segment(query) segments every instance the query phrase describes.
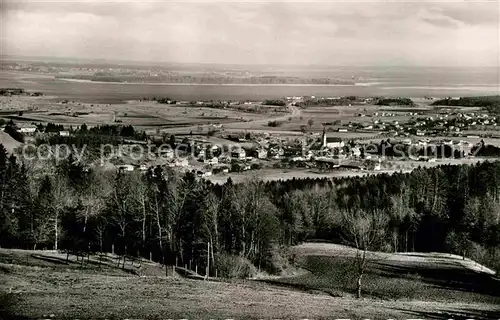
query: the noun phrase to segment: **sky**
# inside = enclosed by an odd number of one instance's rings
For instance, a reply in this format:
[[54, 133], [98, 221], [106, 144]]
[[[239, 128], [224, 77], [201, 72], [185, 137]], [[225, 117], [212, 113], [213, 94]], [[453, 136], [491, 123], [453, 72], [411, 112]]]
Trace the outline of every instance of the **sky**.
[[68, 0], [64, 1], [14, 0], [1, 0], [1, 54], [12, 55], [142, 61], [197, 63], [318, 65], [348, 66], [500, 66], [500, 1], [368, 1], [240, 1], [108, 1]]

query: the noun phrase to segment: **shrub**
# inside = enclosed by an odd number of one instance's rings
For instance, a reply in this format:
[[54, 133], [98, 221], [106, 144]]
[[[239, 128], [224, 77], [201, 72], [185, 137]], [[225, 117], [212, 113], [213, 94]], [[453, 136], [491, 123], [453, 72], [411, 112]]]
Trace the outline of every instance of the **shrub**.
[[269, 121], [268, 124], [269, 127], [278, 127], [282, 125], [282, 122], [278, 121]]
[[415, 299], [424, 291], [425, 287], [418, 279], [418, 276], [415, 280], [402, 278], [388, 278], [383, 277], [375, 279], [366, 278], [365, 290], [368, 295], [379, 298], [396, 300], [401, 299]]
[[274, 247], [269, 254], [268, 258], [264, 267], [269, 273], [274, 274], [285, 275], [289, 273], [293, 273], [295, 270], [294, 263], [296, 258], [294, 254], [291, 253], [287, 247]]
[[261, 167], [261, 164], [257, 163], [253, 163], [252, 165], [251, 163], [251, 168], [252, 170], [256, 170], [261, 169], [262, 165]]
[[257, 272], [255, 266], [247, 259], [243, 257], [239, 256], [224, 254], [218, 254], [216, 257], [215, 265], [219, 273], [222, 278], [235, 279], [235, 278], [242, 279], [253, 277]]

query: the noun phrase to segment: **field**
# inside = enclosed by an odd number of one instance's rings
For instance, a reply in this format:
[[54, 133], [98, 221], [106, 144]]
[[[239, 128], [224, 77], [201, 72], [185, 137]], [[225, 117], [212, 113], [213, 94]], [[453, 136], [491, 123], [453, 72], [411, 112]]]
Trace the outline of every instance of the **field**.
[[[147, 101], [134, 101], [118, 104], [106, 104], [75, 102], [71, 101], [63, 102], [46, 97], [41, 98], [27, 97], [0, 97], [0, 104], [3, 117], [10, 118], [21, 124], [53, 122], [67, 126], [78, 126], [84, 123], [88, 125], [110, 124], [115, 122], [133, 125], [144, 130], [154, 131], [159, 128], [189, 127], [189, 130], [196, 130], [199, 125], [232, 122], [241, 122], [262, 119], [265, 115], [234, 110], [218, 109], [186, 105], [170, 105]], [[22, 115], [17, 114], [22, 110]]]
[[[126, 264], [125, 271], [115, 267], [111, 256], [99, 266], [94, 259], [82, 268], [73, 255], [66, 263], [66, 255], [48, 251], [0, 250], [0, 296], [3, 307], [0, 311], [0, 317], [12, 319], [38, 319], [42, 318], [69, 319], [124, 319], [128, 318], [143, 319], [177, 318], [198, 319], [276, 319], [375, 318], [379, 319], [398, 318], [445, 318], [464, 319], [469, 316], [478, 319], [494, 319], [500, 316], [497, 306], [500, 302], [498, 280], [492, 277], [485, 268], [481, 270], [475, 263], [469, 260], [462, 261], [460, 257], [434, 254], [383, 255], [374, 253], [370, 259], [384, 270], [380, 273], [374, 268], [366, 277], [366, 297], [360, 300], [353, 298], [351, 281], [347, 272], [352, 265], [347, 262], [353, 250], [341, 246], [326, 244], [306, 244], [295, 248], [297, 262], [304, 263], [311, 273], [293, 278], [281, 278], [227, 282], [194, 280], [175, 275], [167, 277], [163, 276], [164, 270], [158, 265], [145, 261]], [[463, 281], [457, 282], [458, 276]]]

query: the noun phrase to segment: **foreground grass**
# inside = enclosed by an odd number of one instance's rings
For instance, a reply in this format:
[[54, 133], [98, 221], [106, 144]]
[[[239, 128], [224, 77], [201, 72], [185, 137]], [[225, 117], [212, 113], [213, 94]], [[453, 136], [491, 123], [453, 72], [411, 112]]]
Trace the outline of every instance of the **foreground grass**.
[[[428, 268], [407, 268], [403, 266], [395, 266], [386, 262], [374, 261], [368, 265], [368, 269], [363, 279], [363, 293], [365, 297], [388, 300], [399, 300], [403, 299], [410, 300], [456, 302], [480, 302], [500, 305], [500, 282], [487, 274], [482, 274], [462, 268], [443, 269], [442, 267]], [[311, 273], [297, 277], [283, 278], [265, 281], [270, 284], [281, 285], [307, 291], [320, 291], [337, 297], [354, 297], [356, 290], [356, 284], [357, 278], [353, 258], [346, 258], [319, 256], [309, 256], [303, 264]]]
[[[402, 254], [380, 253], [369, 253], [366, 273], [363, 278], [363, 292], [366, 297], [390, 300], [408, 300], [458, 302], [468, 303], [477, 302], [500, 305], [500, 280], [493, 271], [470, 260], [464, 260], [460, 257], [452, 255], [435, 253], [410, 253]], [[355, 296], [357, 275], [354, 258], [355, 250], [348, 247], [332, 244], [308, 243], [294, 248], [295, 250], [297, 263], [311, 272], [303, 276], [276, 279], [266, 282], [311, 291], [320, 291], [335, 296]]]
[[[460, 319], [470, 315], [478, 319], [491, 319], [500, 317], [497, 305], [490, 303], [438, 302], [411, 300], [407, 299], [399, 301], [370, 298], [359, 300], [347, 296], [336, 297], [318, 292], [313, 294], [293, 289], [279, 287], [265, 283], [249, 281], [228, 283], [223, 282], [200, 281], [174, 277], [154, 276], [136, 276], [119, 269], [104, 269], [100, 271], [95, 268], [78, 269], [76, 263], [51, 265], [46, 259], [39, 263], [37, 258], [30, 256], [25, 264], [21, 264], [6, 250], [0, 250], [0, 302], [3, 306], [0, 312], [0, 318], [11, 319], [38, 319], [48, 317], [59, 319], [131, 319], [158, 319], [177, 318], [198, 319], [219, 318], [248, 319], [252, 318], [309, 319], [336, 318], [369, 318], [373, 319], [430, 317]], [[21, 255], [18, 250], [15, 256]]]

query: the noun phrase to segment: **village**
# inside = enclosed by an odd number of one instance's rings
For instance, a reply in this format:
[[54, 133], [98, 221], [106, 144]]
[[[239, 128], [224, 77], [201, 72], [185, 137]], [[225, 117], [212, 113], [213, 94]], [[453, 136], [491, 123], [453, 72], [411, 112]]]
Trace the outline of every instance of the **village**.
[[[170, 133], [168, 129], [143, 132], [113, 118], [109, 124], [102, 124], [113, 128], [113, 132], [94, 130], [93, 135], [121, 135], [123, 139], [101, 148], [98, 157], [85, 160], [85, 166], [99, 165], [109, 169], [128, 172], [143, 171], [159, 166], [167, 167], [180, 171], [195, 171], [200, 178], [223, 177], [246, 172], [257, 173], [261, 170], [280, 172], [284, 170], [290, 172], [307, 170], [311, 175], [329, 173], [348, 173], [391, 172], [410, 169], [424, 164], [440, 163], [450, 159], [458, 161], [475, 158], [479, 146], [484, 145], [484, 138], [492, 138], [492, 134], [475, 134], [480, 130], [493, 133], [497, 125], [497, 117], [480, 110], [436, 108], [426, 110], [416, 107], [396, 105], [384, 106], [375, 105], [377, 99], [352, 97], [325, 98], [313, 97], [287, 97], [281, 100], [263, 101], [159, 101], [166, 104], [205, 106], [212, 108], [260, 108], [258, 112], [266, 114], [272, 109], [274, 119], [287, 117], [286, 109], [291, 106], [300, 112], [295, 117], [303, 118], [307, 113], [311, 104], [320, 104], [327, 100], [331, 105], [348, 110], [354, 106], [348, 121], [342, 120], [321, 123], [321, 131], [310, 128], [293, 133], [269, 131], [235, 130], [230, 124], [215, 122], [199, 125], [195, 131]], [[69, 144], [82, 134], [81, 127], [49, 124], [19, 122], [15, 123], [12, 119], [22, 119], [22, 112], [17, 117], [11, 116], [9, 122], [3, 121], [2, 129], [12, 128], [25, 137], [25, 144], [31, 143], [39, 146], [42, 140]], [[123, 134], [123, 128], [132, 127], [132, 135]], [[364, 108], [365, 104], [376, 108]]]

